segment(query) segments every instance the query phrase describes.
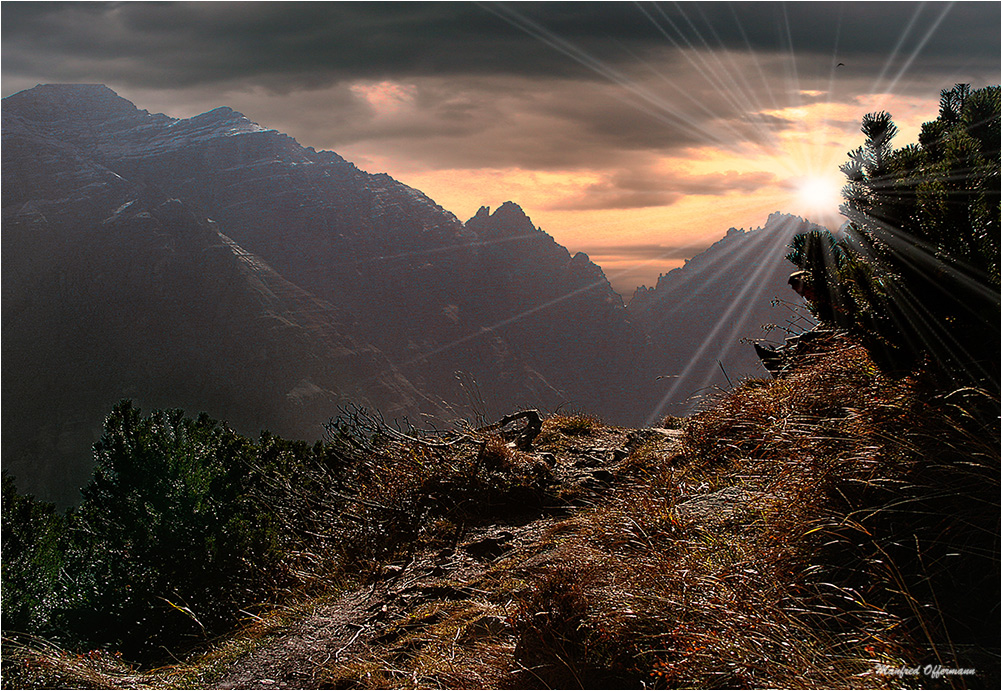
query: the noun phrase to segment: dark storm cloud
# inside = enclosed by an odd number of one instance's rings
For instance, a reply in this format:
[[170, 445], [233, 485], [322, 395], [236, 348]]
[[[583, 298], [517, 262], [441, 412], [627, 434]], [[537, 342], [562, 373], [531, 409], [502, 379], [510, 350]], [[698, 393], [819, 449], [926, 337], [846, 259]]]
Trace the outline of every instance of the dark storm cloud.
[[[545, 170], [563, 170], [592, 167], [599, 158], [602, 166], [625, 166], [636, 162], [636, 157], [679, 150], [701, 143], [706, 137], [679, 118], [697, 119], [677, 107], [674, 115], [639, 105], [613, 85], [564, 80], [497, 77], [487, 81], [466, 76], [449, 79], [423, 77], [411, 81], [398, 109], [380, 113], [359, 104], [347, 87], [317, 91], [315, 104], [305, 92], [297, 96], [298, 109], [292, 111], [282, 102], [267, 110], [248, 102], [254, 119], [284, 131], [303, 131], [291, 121], [320, 112], [330, 113], [327, 121], [302, 123], [330, 147], [368, 149], [376, 142], [392, 147], [403, 158], [422, 162], [422, 168], [517, 167]], [[322, 109], [326, 100], [338, 107]]]
[[[886, 89], [927, 98], [958, 80], [981, 84], [998, 79], [998, 3], [639, 3], [202, 3], [7, 3], [2, 4], [3, 93], [9, 94], [40, 82], [77, 81], [107, 83], [142, 108], [184, 117], [227, 104], [265, 126], [293, 134], [302, 144], [376, 159], [392, 156], [398, 169], [515, 168], [543, 170], [644, 170], [654, 156], [686, 156], [688, 151], [706, 145], [754, 155], [772, 149], [778, 135], [799, 124], [771, 111], [828, 100], [847, 104], [856, 96]], [[709, 183], [663, 185], [654, 189], [614, 175], [592, 189], [590, 199], [565, 200], [566, 208], [637, 208], [671, 203]], [[403, 93], [395, 109], [366, 95], [383, 82]], [[744, 178], [727, 181], [743, 189], [768, 182]]]
[[105, 80], [112, 79], [134, 85], [179, 86], [249, 80], [278, 89], [322, 86], [344, 79], [475, 73], [538, 74], [566, 74], [580, 69], [493, 13], [471, 3], [134, 3], [3, 3], [3, 57], [7, 72], [46, 71], [58, 79], [82, 79], [99, 70]]
[[[761, 151], [779, 132], [793, 124], [788, 119], [766, 114], [744, 112], [723, 93], [700, 81], [686, 85], [685, 96], [658, 94], [659, 78], [633, 79], [628, 90], [617, 84], [581, 80], [498, 76], [488, 80], [474, 77], [418, 78], [407, 83], [410, 99], [396, 112], [377, 114], [353, 102], [346, 87], [319, 92], [314, 106], [305, 92], [296, 97], [303, 107], [291, 109], [283, 102], [268, 110], [249, 102], [253, 119], [286, 132], [305, 131], [291, 121], [319, 112], [329, 112], [329, 121], [309, 123], [315, 138], [336, 150], [355, 145], [356, 150], [371, 150], [374, 143], [390, 146], [405, 159], [421, 161], [424, 168], [514, 167], [557, 170], [604, 167], [641, 169], [655, 155], [685, 155], [687, 149], [709, 144], [740, 150]], [[636, 194], [627, 206], [650, 205]], [[338, 107], [322, 109], [324, 98]]]
[[797, 55], [801, 77], [829, 75], [836, 59], [859, 74], [892, 76], [919, 46], [921, 52], [909, 69], [951, 72], [964, 65], [973, 70], [998, 70], [1000, 3], [799, 3], [482, 3], [2, 3], [4, 76], [51, 81], [110, 81], [137, 86], [175, 87], [251, 81], [278, 91], [325, 86], [346, 79], [471, 74], [611, 78], [617, 70], [664, 49], [689, 48]]

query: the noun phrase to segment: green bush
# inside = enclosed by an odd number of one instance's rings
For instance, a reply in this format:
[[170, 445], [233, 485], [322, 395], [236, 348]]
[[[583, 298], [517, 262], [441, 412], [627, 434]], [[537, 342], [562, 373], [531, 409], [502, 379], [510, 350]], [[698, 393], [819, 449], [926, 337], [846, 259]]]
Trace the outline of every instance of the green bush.
[[867, 114], [862, 121], [864, 144], [849, 153], [849, 161], [840, 167], [847, 180], [840, 209], [849, 220], [838, 238], [826, 233], [796, 236], [788, 258], [807, 272], [814, 297], [812, 306], [819, 321], [849, 330], [861, 337], [874, 358], [887, 369], [910, 370], [924, 358], [959, 383], [977, 383], [998, 391], [999, 313], [999, 191], [999, 86], [972, 91], [966, 84], [942, 92], [939, 118], [923, 125], [918, 144], [895, 149], [891, 146], [898, 129], [887, 112]]
[[196, 420], [185, 418], [180, 410], [157, 411], [145, 418], [128, 402], [119, 404], [106, 419], [104, 435], [94, 448], [96, 466], [93, 479], [83, 490], [83, 502], [72, 515], [73, 545], [67, 556], [68, 586], [76, 598], [61, 616], [62, 625], [78, 639], [94, 638], [130, 655], [199, 638], [232, 622], [234, 602], [248, 601], [255, 588], [243, 565], [245, 559], [261, 560], [268, 543], [260, 529], [255, 512], [244, 496], [254, 449], [252, 443], [203, 415]]
[[249, 606], [275, 585], [273, 573], [277, 564], [276, 535], [267, 512], [251, 497], [255, 488], [258, 446], [204, 415], [193, 421], [178, 410], [156, 411], [145, 417], [127, 401], [116, 406], [106, 419], [104, 434], [93, 450], [96, 464], [92, 481], [82, 490], [83, 502], [62, 516], [52, 507], [17, 494], [12, 481], [4, 480], [3, 525], [3, 565], [4, 631], [43, 635], [66, 645], [111, 647], [134, 659], [155, 660], [166, 652], [175, 653], [233, 624], [240, 608]]
[[14, 479], [4, 475], [2, 493], [2, 560], [0, 564], [4, 632], [30, 632], [47, 633], [52, 612], [57, 607], [59, 598], [58, 576], [64, 564], [66, 521], [56, 510], [54, 505], [38, 501], [33, 496], [17, 494]]

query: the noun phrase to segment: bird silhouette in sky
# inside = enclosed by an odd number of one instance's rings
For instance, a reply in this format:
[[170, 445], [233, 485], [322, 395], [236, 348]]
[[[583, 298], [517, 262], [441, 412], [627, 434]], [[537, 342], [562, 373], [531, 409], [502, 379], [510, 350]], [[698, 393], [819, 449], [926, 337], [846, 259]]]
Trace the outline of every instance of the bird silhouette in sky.
[[845, 63], [839, 62], [836, 66], [836, 68], [845, 66]]

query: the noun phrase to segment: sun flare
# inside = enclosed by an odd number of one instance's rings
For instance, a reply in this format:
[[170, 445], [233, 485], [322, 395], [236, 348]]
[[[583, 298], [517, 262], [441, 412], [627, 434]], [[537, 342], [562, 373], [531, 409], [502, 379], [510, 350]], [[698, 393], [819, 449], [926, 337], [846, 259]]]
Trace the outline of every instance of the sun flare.
[[839, 205], [841, 201], [841, 189], [843, 182], [838, 176], [827, 176], [816, 175], [812, 176], [805, 176], [796, 183], [796, 198], [801, 212], [813, 218], [818, 217], [831, 217], [837, 215]]

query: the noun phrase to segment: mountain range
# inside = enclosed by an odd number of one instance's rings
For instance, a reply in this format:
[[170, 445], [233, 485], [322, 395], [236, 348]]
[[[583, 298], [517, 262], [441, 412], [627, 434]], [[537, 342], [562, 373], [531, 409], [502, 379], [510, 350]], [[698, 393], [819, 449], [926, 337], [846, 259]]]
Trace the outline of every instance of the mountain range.
[[148, 113], [101, 85], [42, 85], [4, 98], [2, 164], [3, 467], [24, 489], [47, 499], [71, 504], [90, 473], [89, 447], [100, 434], [104, 415], [123, 397], [147, 409], [174, 407], [206, 412], [247, 434], [262, 430], [313, 441], [343, 405], [360, 405], [418, 426], [490, 421], [523, 406], [590, 412], [613, 424], [638, 425], [692, 410], [693, 395], [763, 372], [747, 339], [763, 338], [762, 324], [786, 321], [798, 306], [773, 306], [774, 298], [796, 299], [786, 286], [785, 246], [793, 234], [815, 227], [801, 219], [776, 213], [758, 230], [735, 230], [650, 288], [640, 288], [627, 307], [588, 255], [568, 252], [511, 201], [463, 222], [422, 193], [383, 174], [367, 174], [333, 152], [315, 151], [224, 106], [187, 120]]

